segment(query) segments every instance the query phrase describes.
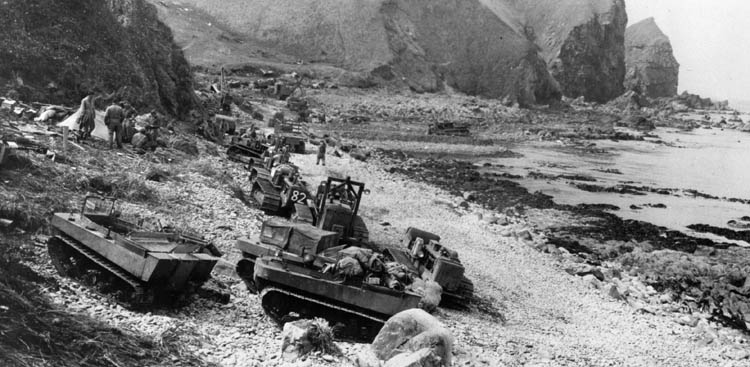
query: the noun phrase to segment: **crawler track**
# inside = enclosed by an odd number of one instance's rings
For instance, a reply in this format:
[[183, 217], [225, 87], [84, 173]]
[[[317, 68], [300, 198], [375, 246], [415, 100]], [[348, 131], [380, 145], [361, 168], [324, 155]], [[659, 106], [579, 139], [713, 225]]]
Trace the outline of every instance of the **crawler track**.
[[474, 298], [474, 286], [472, 281], [466, 277], [464, 275], [461, 280], [461, 284], [456, 292], [450, 293], [447, 292], [443, 293], [440, 306], [455, 309], [468, 309]]
[[49, 239], [47, 244], [49, 254], [53, 264], [60, 274], [84, 282], [107, 294], [114, 294], [117, 301], [127, 307], [136, 308], [152, 305], [154, 301], [154, 293], [147, 288], [145, 283], [124, 271], [101, 256], [64, 234], [60, 234]]
[[269, 181], [262, 179], [258, 179], [254, 182], [251, 195], [256, 202], [260, 205], [260, 209], [268, 214], [275, 215], [279, 214], [281, 203], [281, 198], [278, 191]]
[[282, 323], [297, 319], [318, 317], [326, 319], [333, 327], [335, 336], [341, 339], [360, 341], [372, 341], [386, 321], [384, 318], [372, 315], [306, 295], [274, 286], [265, 286], [260, 293], [263, 310], [276, 321]]

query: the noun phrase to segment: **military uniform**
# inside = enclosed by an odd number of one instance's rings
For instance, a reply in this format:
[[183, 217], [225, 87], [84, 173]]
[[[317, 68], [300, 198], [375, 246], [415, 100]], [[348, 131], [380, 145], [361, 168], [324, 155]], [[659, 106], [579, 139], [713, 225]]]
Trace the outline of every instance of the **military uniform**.
[[113, 144], [116, 142], [118, 149], [122, 149], [123, 133], [123, 123], [125, 116], [124, 110], [118, 104], [113, 104], [106, 109], [104, 121], [109, 131], [109, 141], [110, 149], [113, 149]]
[[82, 99], [79, 111], [80, 113], [78, 120], [80, 135], [83, 140], [91, 136], [91, 134], [95, 128], [95, 114], [94, 99], [95, 99], [93, 95], [89, 95]]
[[323, 140], [318, 148], [317, 158], [316, 162], [316, 166], [322, 162], [322, 165], [325, 166], [325, 157], [327, 145], [325, 141], [326, 140]]

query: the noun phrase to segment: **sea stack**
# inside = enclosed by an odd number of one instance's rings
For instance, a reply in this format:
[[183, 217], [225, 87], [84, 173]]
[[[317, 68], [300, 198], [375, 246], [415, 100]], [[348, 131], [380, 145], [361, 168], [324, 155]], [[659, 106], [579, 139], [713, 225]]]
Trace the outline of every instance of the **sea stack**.
[[626, 56], [626, 64], [627, 70], [624, 84], [627, 89], [637, 91], [644, 95], [654, 98], [661, 97], [671, 97], [677, 95], [679, 64], [674, 57], [672, 47], [669, 39], [660, 29], [653, 18], [649, 18], [628, 27], [625, 34]]

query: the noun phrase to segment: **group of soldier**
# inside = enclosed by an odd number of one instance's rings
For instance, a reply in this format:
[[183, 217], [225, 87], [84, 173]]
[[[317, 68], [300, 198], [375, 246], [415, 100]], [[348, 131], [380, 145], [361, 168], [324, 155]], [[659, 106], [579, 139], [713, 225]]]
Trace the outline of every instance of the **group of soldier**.
[[[117, 149], [123, 149], [123, 141], [130, 141], [137, 149], [148, 149], [157, 147], [156, 138], [158, 128], [155, 123], [150, 123], [145, 126], [145, 131], [135, 131], [133, 124], [125, 124], [128, 119], [132, 120], [137, 111], [126, 101], [120, 101], [107, 107], [104, 118], [104, 122], [108, 130], [109, 149], [114, 149], [116, 144]], [[79, 139], [84, 140], [90, 137], [95, 128], [95, 105], [96, 96], [92, 93], [88, 93], [81, 103], [78, 120], [79, 130]], [[289, 147], [282, 139], [278, 140], [273, 137], [274, 141], [270, 142], [274, 149], [266, 151], [268, 155], [278, 153], [271, 156], [278, 164], [288, 163], [290, 158]], [[250, 127], [239, 138], [248, 140], [250, 144], [262, 143], [256, 132], [255, 127]], [[321, 164], [325, 167], [325, 158], [327, 145], [325, 140], [326, 136], [319, 145], [317, 155], [316, 165]]]
[[[145, 127], [145, 131], [136, 131], [135, 127], [131, 120], [136, 116], [136, 111], [126, 100], [110, 104], [105, 111], [104, 122], [108, 130], [108, 134], [109, 148], [113, 150], [116, 144], [117, 149], [123, 149], [123, 141], [128, 141], [132, 142], [133, 146], [140, 149], [156, 148], [156, 143], [157, 125], [150, 121]], [[89, 93], [81, 102], [78, 119], [79, 132], [78, 139], [83, 140], [89, 139], [95, 128], [95, 102], [97, 97], [93, 93]], [[153, 111], [150, 119], [155, 119]]]

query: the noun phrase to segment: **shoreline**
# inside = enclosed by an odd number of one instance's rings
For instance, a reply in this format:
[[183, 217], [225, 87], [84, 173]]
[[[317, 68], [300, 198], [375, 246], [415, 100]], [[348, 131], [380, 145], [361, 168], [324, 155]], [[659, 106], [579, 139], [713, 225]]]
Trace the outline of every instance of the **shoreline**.
[[[605, 262], [615, 263], [661, 293], [670, 293], [673, 300], [692, 309], [708, 311], [710, 320], [747, 332], [750, 322], [750, 293], [743, 279], [750, 278], [750, 249], [727, 243], [718, 243], [709, 239], [696, 237], [641, 221], [621, 218], [605, 210], [613, 209], [605, 205], [557, 205], [552, 198], [540, 193], [530, 193], [518, 183], [496, 173], [480, 172], [484, 168], [460, 159], [419, 158], [397, 151], [379, 151], [389, 172], [397, 172], [415, 180], [429, 182], [471, 202], [501, 212], [517, 214], [519, 206], [529, 207], [533, 212], [525, 211], [530, 224], [545, 235], [548, 242], [537, 247], [540, 251], [557, 254], [573, 254], [581, 256], [588, 265], [599, 266]], [[704, 231], [718, 232], [718, 228], [701, 228]], [[704, 269], [710, 269], [707, 274], [700, 274]], [[452, 177], [446, 177], [445, 172], [450, 172]], [[558, 217], [554, 222], [550, 217]]]

